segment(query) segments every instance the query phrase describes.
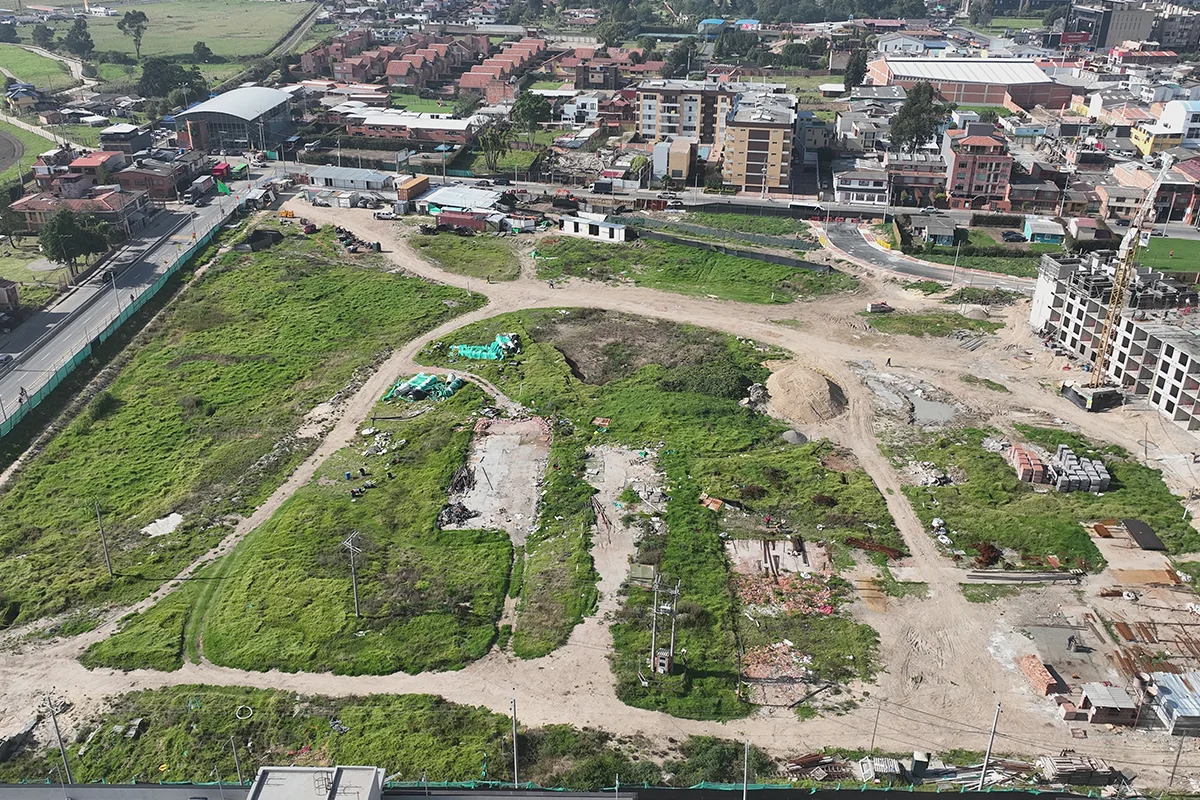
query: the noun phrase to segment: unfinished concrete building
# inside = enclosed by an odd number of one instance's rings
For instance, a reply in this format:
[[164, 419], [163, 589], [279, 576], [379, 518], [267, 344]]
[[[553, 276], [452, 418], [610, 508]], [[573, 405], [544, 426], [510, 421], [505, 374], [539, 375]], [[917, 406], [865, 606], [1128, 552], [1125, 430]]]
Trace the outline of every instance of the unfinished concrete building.
[[[1200, 318], [1191, 317], [1197, 302], [1194, 274], [1172, 276], [1138, 267], [1107, 364], [1107, 377], [1127, 392], [1144, 399], [1186, 430], [1200, 430]], [[1032, 327], [1089, 363], [1094, 363], [1095, 349], [1101, 338], [1113, 280], [1116, 254], [1112, 251], [1099, 251], [1080, 258], [1046, 254], [1042, 256], [1030, 319]]]

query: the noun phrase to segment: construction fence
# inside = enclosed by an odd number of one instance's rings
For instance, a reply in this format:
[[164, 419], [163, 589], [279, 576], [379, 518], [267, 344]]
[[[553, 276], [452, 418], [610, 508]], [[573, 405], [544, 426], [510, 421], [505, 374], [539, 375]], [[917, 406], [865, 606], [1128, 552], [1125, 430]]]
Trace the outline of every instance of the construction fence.
[[[147, 303], [157, 295], [178, 270], [214, 237], [221, 225], [217, 225], [201, 236], [188, 249], [181, 252], [176, 259], [158, 279], [128, 303], [113, 320], [60, 365], [42, 386], [28, 396], [16, 409], [5, 408], [10, 414], [0, 424], [0, 437], [7, 435], [26, 416], [47, 397], [86, 359], [92, 354], [93, 350], [115, 333], [125, 321], [142, 309]], [[59, 323], [59, 328], [70, 322], [69, 318]]]

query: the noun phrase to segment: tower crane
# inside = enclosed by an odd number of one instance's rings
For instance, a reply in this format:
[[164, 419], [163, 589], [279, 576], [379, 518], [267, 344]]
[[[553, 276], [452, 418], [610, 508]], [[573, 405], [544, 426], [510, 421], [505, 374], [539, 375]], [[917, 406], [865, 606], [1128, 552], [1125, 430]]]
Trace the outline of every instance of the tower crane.
[[1165, 159], [1163, 165], [1137, 211], [1119, 247], [1111, 290], [1100, 338], [1100, 342], [1095, 352], [1089, 387], [1098, 388], [1106, 383], [1108, 365], [1114, 341], [1121, 324], [1121, 317], [1129, 290], [1136, 275], [1136, 260], [1139, 248], [1148, 244], [1150, 234], [1155, 222], [1155, 197], [1172, 165]]

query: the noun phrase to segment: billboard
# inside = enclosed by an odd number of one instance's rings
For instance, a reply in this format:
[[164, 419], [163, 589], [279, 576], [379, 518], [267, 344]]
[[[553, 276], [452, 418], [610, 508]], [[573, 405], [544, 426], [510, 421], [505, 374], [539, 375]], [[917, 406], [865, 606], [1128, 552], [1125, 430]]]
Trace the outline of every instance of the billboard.
[[1061, 45], [1065, 46], [1069, 45], [1086, 44], [1090, 41], [1090, 33], [1086, 32], [1063, 32], [1061, 35]]

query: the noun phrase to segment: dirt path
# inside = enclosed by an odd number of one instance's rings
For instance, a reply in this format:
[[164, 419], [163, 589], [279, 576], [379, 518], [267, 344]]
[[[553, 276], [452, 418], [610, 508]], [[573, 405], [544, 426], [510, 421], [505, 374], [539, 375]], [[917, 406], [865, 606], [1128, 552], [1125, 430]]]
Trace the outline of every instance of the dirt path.
[[[905, 291], [894, 281], [863, 273], [864, 288], [857, 293], [784, 306], [735, 304], [638, 288], [571, 281], [554, 289], [529, 277], [486, 286], [489, 304], [443, 325], [397, 350], [347, 402], [333, 411], [331, 428], [317, 449], [271, 497], [220, 544], [223, 553], [269, 517], [298, 488], [309, 481], [323, 460], [346, 445], [397, 374], [419, 368], [412, 359], [428, 342], [472, 322], [511, 310], [565, 306], [595, 307], [709, 327], [787, 349], [826, 374], [845, 391], [849, 408], [826, 422], [798, 425], [808, 436], [824, 436], [852, 452], [882, 492], [912, 554], [906, 576], [930, 583], [930, 599], [888, 602], [886, 612], [858, 607], [855, 613], [878, 629], [884, 666], [869, 703], [840, 716], [798, 722], [790, 712], [760, 711], [749, 719], [728, 723], [694, 722], [627, 707], [616, 698], [612, 674], [601, 666], [612, 644], [603, 612], [615, 607], [615, 595], [602, 580], [601, 612], [576, 627], [567, 645], [545, 658], [521, 662], [497, 651], [457, 672], [413, 675], [355, 676], [247, 672], [193, 663], [174, 673], [86, 671], [74, 660], [86, 644], [114, 630], [112, 625], [87, 635], [0, 655], [0, 715], [28, 713], [52, 676], [55, 687], [85, 712], [98, 710], [104, 696], [135, 689], [191, 683], [256, 686], [335, 695], [387, 692], [436, 692], [455, 702], [479, 704], [504, 713], [513, 689], [521, 696], [523, 722], [531, 725], [562, 722], [599, 726], [618, 734], [708, 734], [749, 739], [780, 756], [825, 745], [863, 747], [876, 722], [876, 698], [883, 698], [876, 738], [887, 749], [984, 748], [988, 708], [996, 698], [1006, 703], [998, 746], [1006, 752], [1047, 752], [1069, 746], [1154, 775], [1163, 775], [1174, 755], [1171, 744], [1149, 735], [1110, 735], [1098, 729], [1085, 743], [1072, 739], [1049, 705], [1035, 697], [1012, 666], [1012, 654], [1029, 651], [1016, 618], [995, 607], [967, 604], [956, 587], [962, 574], [941, 557], [900, 490], [900, 477], [878, 450], [872, 395], [849, 364], [893, 359], [893, 368], [952, 393], [979, 413], [979, 422], [1062, 418], [1089, 434], [1136, 450], [1145, 434], [1159, 447], [1168, 482], [1176, 488], [1200, 484], [1174, 454], [1195, 448], [1186, 433], [1166, 425], [1130, 426], [1123, 415], [1088, 415], [1058, 398], [1045, 384], [1063, 373], [1054, 359], [1024, 357], [1018, 350], [1032, 342], [1021, 319], [1024, 306], [1007, 311], [1010, 330], [996, 343], [971, 353], [943, 340], [894, 339], [862, 330], [855, 315], [867, 297], [912, 310], [937, 303]], [[383, 241], [386, 256], [411, 274], [477, 291], [481, 283], [442, 271], [417, 257], [390, 222], [373, 220], [368, 212], [316, 208], [292, 201], [298, 215], [351, 228], [364, 239]], [[1003, 395], [961, 383], [962, 374], [980, 374], [1005, 383], [1013, 394]], [[1072, 600], [1065, 594], [1039, 598], [1037, 613]], [[1192, 748], [1184, 748], [1183, 769], [1198, 762]], [[71, 713], [69, 725], [84, 715]]]

